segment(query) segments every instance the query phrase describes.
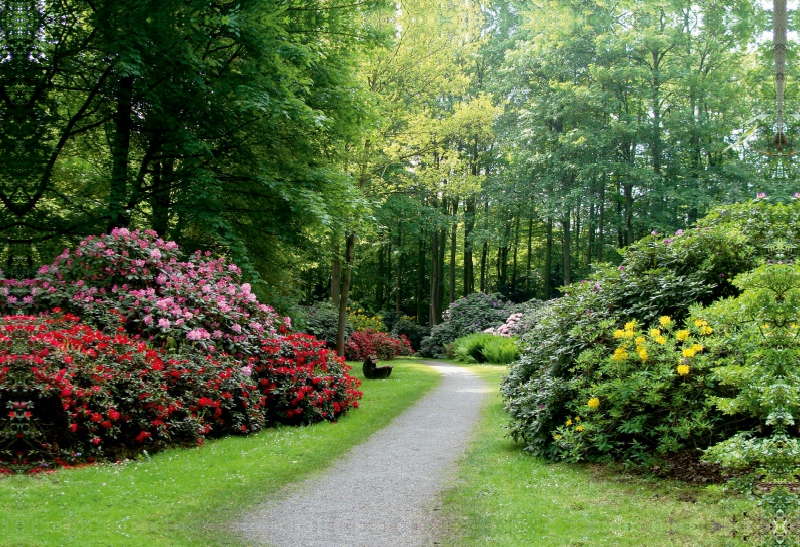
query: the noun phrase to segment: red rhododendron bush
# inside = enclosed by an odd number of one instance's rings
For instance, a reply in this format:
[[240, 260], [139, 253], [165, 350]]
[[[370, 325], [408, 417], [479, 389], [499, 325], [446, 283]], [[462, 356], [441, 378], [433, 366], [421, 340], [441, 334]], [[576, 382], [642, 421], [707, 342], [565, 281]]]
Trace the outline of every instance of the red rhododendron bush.
[[0, 418], [0, 468], [8, 472], [125, 456], [147, 448], [148, 452], [174, 444], [202, 442], [204, 437], [251, 432], [276, 423], [300, 424], [334, 419], [359, 403], [358, 380], [348, 374], [349, 367], [312, 336], [288, 334], [289, 318], [280, 319], [268, 305], [260, 304], [236, 266], [200, 253], [183, 260], [176, 244], [158, 239], [155, 233], [115, 229], [111, 234], [87, 238], [73, 251], [66, 250], [50, 265], [42, 267], [34, 280], [0, 280], [0, 361], [0, 409], [8, 409]]
[[347, 358], [351, 360], [362, 361], [371, 355], [376, 355], [379, 359], [386, 360], [390, 360], [399, 355], [411, 355], [414, 353], [407, 335], [400, 335], [400, 337], [395, 337], [383, 332], [376, 331], [372, 329], [366, 329], [362, 331], [357, 331], [353, 333], [345, 347], [345, 351]]

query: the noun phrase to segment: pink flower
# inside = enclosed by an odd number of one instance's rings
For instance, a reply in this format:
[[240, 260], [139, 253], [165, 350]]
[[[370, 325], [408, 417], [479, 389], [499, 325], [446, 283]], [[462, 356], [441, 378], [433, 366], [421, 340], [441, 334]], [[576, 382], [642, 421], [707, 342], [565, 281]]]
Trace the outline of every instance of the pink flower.
[[246, 376], [251, 376], [252, 372], [252, 368], [248, 366], [246, 366], [241, 368], [241, 372]]
[[291, 328], [291, 318], [287, 316], [283, 318], [285, 326], [288, 328]]
[[237, 323], [231, 326], [232, 330], [237, 333], [241, 333], [242, 329], [241, 325], [240, 325]]
[[157, 249], [153, 249], [150, 253], [149, 255], [151, 259], [157, 260], [162, 258], [161, 252]]
[[149, 326], [153, 324], [153, 320], [152, 316], [148, 314], [149, 315], [145, 315], [143, 319], [144, 324], [148, 325]]
[[158, 322], [158, 326], [164, 329], [168, 329], [172, 326], [171, 325], [170, 321], [166, 318], [160, 318]]

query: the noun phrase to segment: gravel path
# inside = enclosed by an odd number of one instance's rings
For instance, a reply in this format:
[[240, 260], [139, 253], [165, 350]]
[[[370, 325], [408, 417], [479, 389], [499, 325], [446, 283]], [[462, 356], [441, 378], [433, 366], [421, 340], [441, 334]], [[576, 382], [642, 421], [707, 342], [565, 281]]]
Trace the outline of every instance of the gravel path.
[[455, 469], [456, 460], [464, 451], [483, 396], [489, 389], [478, 376], [463, 368], [440, 362], [425, 363], [445, 375], [442, 384], [365, 443], [354, 448], [348, 456], [333, 466], [321, 476], [294, 489], [286, 499], [269, 502], [264, 508], [242, 518], [235, 528], [250, 544], [280, 547], [327, 547], [426, 546], [432, 544], [436, 536], [435, 498]]

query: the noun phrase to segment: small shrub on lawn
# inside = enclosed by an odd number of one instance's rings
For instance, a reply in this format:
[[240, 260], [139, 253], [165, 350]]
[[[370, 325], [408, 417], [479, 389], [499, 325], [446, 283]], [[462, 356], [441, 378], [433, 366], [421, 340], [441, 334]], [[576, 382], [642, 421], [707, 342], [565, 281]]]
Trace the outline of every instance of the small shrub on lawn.
[[379, 359], [390, 360], [400, 355], [412, 355], [413, 351], [407, 338], [402, 335], [398, 338], [393, 337], [387, 334], [369, 329], [363, 331], [357, 331], [352, 334], [350, 339], [345, 348], [347, 359], [355, 361], [363, 361], [370, 355], [376, 354]]
[[518, 354], [518, 348], [514, 339], [507, 337], [502, 337], [487, 333], [474, 333], [455, 340], [453, 344], [455, 358], [462, 362], [473, 363], [508, 364], [514, 361]]
[[445, 357], [445, 345], [454, 341], [459, 337], [478, 332], [505, 322], [508, 317], [515, 311], [513, 303], [504, 300], [498, 295], [491, 295], [479, 292], [454, 301], [443, 315], [443, 322], [433, 327], [430, 336], [421, 341], [420, 354], [427, 357]]
[[420, 349], [422, 341], [425, 337], [430, 336], [431, 330], [428, 326], [418, 324], [413, 317], [404, 316], [396, 321], [391, 330], [390, 334], [395, 337], [405, 336], [409, 341], [412, 348], [416, 351]]
[[[310, 334], [325, 342], [328, 348], [335, 349], [336, 345], [336, 339], [338, 328], [338, 309], [335, 309], [330, 302], [320, 302], [306, 308], [305, 329], [303, 332]], [[345, 342], [346, 344], [353, 330], [352, 325], [348, 321], [345, 326]]]

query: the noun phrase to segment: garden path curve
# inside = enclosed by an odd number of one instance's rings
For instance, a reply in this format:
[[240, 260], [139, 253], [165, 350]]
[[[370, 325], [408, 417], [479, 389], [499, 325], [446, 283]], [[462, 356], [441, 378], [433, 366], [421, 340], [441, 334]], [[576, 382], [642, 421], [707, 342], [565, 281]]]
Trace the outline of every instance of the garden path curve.
[[262, 508], [243, 518], [236, 526], [237, 533], [242, 535], [248, 543], [278, 547], [353, 547], [400, 546], [405, 547], [431, 545], [437, 536], [436, 495], [455, 471], [457, 458], [464, 453], [484, 395], [490, 389], [480, 377], [467, 369], [443, 362], [428, 362], [427, 364], [444, 375], [442, 384], [361, 445], [356, 446], [349, 454], [319, 477], [300, 485], [290, 493], [288, 498], [269, 502]]

